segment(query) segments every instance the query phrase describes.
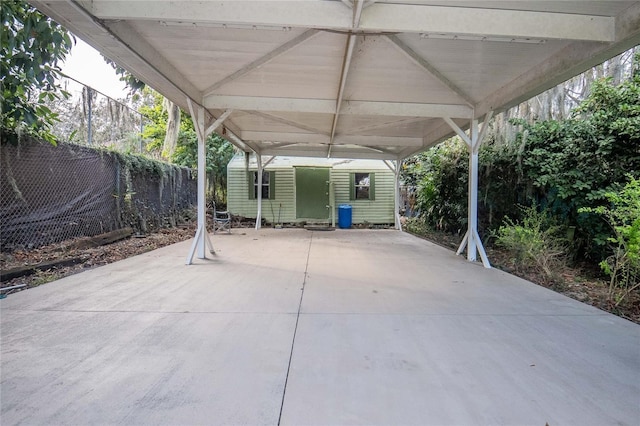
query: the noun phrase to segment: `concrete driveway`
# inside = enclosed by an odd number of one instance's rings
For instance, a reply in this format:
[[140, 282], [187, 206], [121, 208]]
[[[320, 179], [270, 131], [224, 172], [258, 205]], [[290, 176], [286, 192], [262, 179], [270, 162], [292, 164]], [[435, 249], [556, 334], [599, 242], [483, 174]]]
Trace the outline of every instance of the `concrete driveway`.
[[233, 234], [212, 236], [218, 256], [184, 266], [189, 241], [85, 272], [1, 300], [1, 424], [62, 424], [433, 425], [585, 425], [640, 425], [640, 326], [494, 269], [489, 271], [429, 242], [394, 231], [233, 230]]

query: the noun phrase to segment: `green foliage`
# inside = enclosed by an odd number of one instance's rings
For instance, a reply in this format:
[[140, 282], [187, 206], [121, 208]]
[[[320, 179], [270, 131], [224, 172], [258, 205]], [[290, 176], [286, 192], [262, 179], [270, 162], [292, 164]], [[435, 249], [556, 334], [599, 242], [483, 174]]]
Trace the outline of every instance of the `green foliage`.
[[[209, 178], [210, 188], [210, 194], [218, 204], [226, 204], [227, 170], [227, 165], [233, 156], [234, 150], [230, 142], [216, 134], [212, 134], [207, 138], [206, 145], [206, 170]], [[192, 168], [197, 168], [197, 149], [198, 143], [196, 134], [193, 128], [189, 130], [181, 129], [176, 150], [172, 159], [174, 163]]]
[[466, 203], [461, 201], [467, 199], [468, 163], [467, 149], [463, 142], [453, 139], [438, 146], [421, 155], [420, 160], [422, 176], [418, 184], [417, 197], [417, 205], [426, 224], [437, 230], [452, 232], [459, 232], [466, 224]]
[[[580, 212], [587, 212], [596, 213], [605, 219], [613, 230], [614, 235], [608, 239], [613, 253], [600, 263], [601, 268], [610, 278], [609, 294], [612, 299], [615, 295], [617, 306], [633, 290], [640, 287], [640, 179], [629, 176], [630, 181], [618, 192], [608, 192], [604, 195], [610, 204], [606, 206], [599, 206], [595, 208], [583, 208]], [[619, 287], [622, 291], [617, 296], [614, 292]]]
[[430, 231], [429, 227], [426, 225], [425, 221], [418, 218], [407, 218], [406, 222], [403, 225], [404, 230], [408, 232], [413, 234], [422, 236], [427, 235]]
[[[230, 142], [216, 134], [212, 134], [207, 138], [206, 155], [206, 167], [209, 183], [209, 195], [215, 198], [216, 203], [225, 204], [226, 200], [227, 165], [233, 156], [234, 150]], [[158, 152], [162, 150], [165, 136], [168, 113], [163, 107], [163, 96], [145, 87], [143, 94], [151, 97], [152, 102], [142, 106], [140, 110], [149, 120], [144, 129], [143, 136], [147, 143], [147, 150]], [[173, 163], [197, 169], [197, 155], [198, 141], [192, 119], [188, 114], [183, 114], [180, 121], [180, 127], [176, 149], [171, 159]]]
[[151, 159], [142, 155], [135, 154], [121, 153], [113, 150], [113, 154], [117, 157], [121, 164], [125, 166], [129, 172], [136, 174], [155, 175], [161, 177], [172, 167], [169, 164], [159, 161]]
[[160, 152], [162, 149], [166, 131], [166, 124], [168, 116], [167, 111], [163, 109], [163, 96], [159, 93], [149, 88], [145, 87], [142, 91], [144, 98], [151, 100], [148, 103], [141, 105], [139, 109], [140, 113], [144, 115], [147, 120], [143, 130], [142, 137], [146, 142], [147, 150]]
[[498, 230], [495, 236], [497, 245], [504, 248], [510, 252], [514, 259], [514, 265], [517, 269], [534, 270], [543, 274], [547, 280], [555, 280], [560, 269], [563, 265], [566, 254], [566, 237], [562, 227], [558, 226], [546, 210], [540, 211], [535, 206], [529, 207], [520, 207], [522, 219], [519, 223], [512, 221], [509, 217], [505, 217], [504, 223]]
[[595, 257], [602, 256], [604, 246], [611, 232], [588, 210], [578, 211], [583, 207], [595, 207], [605, 202], [605, 193], [618, 191], [625, 181], [627, 172], [640, 178], [640, 57], [636, 57], [632, 78], [615, 87], [609, 78], [595, 82], [591, 93], [569, 119], [561, 121], [550, 120], [529, 124], [520, 121], [523, 131], [517, 135], [516, 144], [524, 144], [526, 153], [522, 161], [522, 177], [534, 186], [533, 199], [550, 208], [552, 212], [576, 227], [581, 238], [578, 246], [585, 253]]
[[620, 148], [624, 149], [623, 153], [629, 153], [638, 158], [638, 143], [640, 143], [640, 54], [637, 54], [634, 59], [631, 78], [615, 87], [609, 77], [595, 82], [592, 87], [590, 96], [575, 110], [574, 117], [587, 118], [602, 136], [614, 138], [618, 143], [612, 148]]
[[51, 132], [52, 125], [57, 119], [57, 114], [46, 106], [46, 101], [53, 101], [69, 94], [61, 90], [56, 80], [60, 74], [59, 62], [65, 59], [74, 42], [71, 35], [62, 27], [23, 1], [0, 1], [0, 12], [2, 23], [2, 36], [0, 40], [0, 72], [2, 87], [0, 91], [1, 111], [1, 130], [6, 137], [16, 139], [18, 135], [25, 133], [44, 139], [55, 145], [55, 139]]
[[406, 159], [402, 162], [401, 173], [401, 179], [405, 185], [410, 186], [417, 186], [421, 180], [425, 177], [426, 172], [423, 166], [424, 158], [428, 155], [428, 151], [427, 153], [422, 153]]
[[123, 68], [118, 65], [107, 57], [103, 56], [105, 62], [111, 66], [119, 77], [119, 80], [125, 83], [130, 90], [130, 94], [143, 90], [147, 86], [144, 82], [138, 79], [133, 75]]
[[[523, 146], [514, 144], [498, 144], [489, 139], [481, 148], [479, 154], [479, 197], [478, 212], [479, 228], [492, 230], [501, 225], [504, 217], [508, 216], [516, 219], [520, 217], [521, 210], [516, 208], [517, 205], [531, 205], [534, 199], [532, 192], [531, 184], [522, 178], [521, 168], [523, 153]], [[466, 204], [466, 198], [460, 201]]]
[[[633, 76], [615, 87], [610, 79], [598, 80], [593, 86], [593, 90], [569, 119], [559, 121], [551, 120], [528, 123], [521, 119], [512, 122], [520, 128], [514, 140], [504, 144], [489, 140], [481, 147], [479, 154], [479, 195], [478, 219], [480, 231], [495, 230], [502, 222], [504, 217], [509, 217], [516, 221], [522, 218], [523, 213], [516, 205], [539, 205], [569, 229], [575, 230], [570, 249], [573, 257], [585, 257], [598, 260], [606, 257], [607, 241], [612, 235], [612, 230], [595, 212], [585, 208], [595, 208], [608, 202], [605, 193], [619, 191], [627, 180], [627, 173], [636, 179], [640, 178], [640, 55], [635, 58]], [[456, 233], [466, 227], [468, 155], [463, 143], [453, 139], [411, 159], [403, 170], [404, 182], [418, 182], [418, 207], [426, 224], [433, 228]]]

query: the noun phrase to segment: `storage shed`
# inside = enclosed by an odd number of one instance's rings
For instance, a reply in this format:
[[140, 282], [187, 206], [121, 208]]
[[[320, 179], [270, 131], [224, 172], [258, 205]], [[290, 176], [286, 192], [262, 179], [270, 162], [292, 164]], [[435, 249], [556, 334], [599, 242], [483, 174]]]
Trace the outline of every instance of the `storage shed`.
[[256, 218], [258, 214], [258, 197], [262, 197], [262, 217], [269, 223], [290, 223], [299, 222], [322, 223], [335, 223], [338, 205], [347, 204], [352, 205], [352, 220], [354, 224], [366, 223], [377, 224], [393, 224], [395, 220], [394, 210], [395, 200], [395, 174], [385, 162], [378, 160], [364, 160], [298, 157], [276, 157], [263, 167], [261, 194], [258, 194], [258, 163], [255, 155], [238, 154], [230, 162], [227, 169], [228, 179], [228, 209], [232, 214], [248, 218]]

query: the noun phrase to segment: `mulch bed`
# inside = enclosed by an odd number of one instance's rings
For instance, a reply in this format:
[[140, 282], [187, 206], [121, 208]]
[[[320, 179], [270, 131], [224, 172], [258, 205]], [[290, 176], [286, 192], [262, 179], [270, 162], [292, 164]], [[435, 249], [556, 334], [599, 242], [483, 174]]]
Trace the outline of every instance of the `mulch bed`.
[[37, 286], [84, 270], [114, 262], [172, 244], [193, 238], [195, 234], [195, 225], [190, 225], [171, 228], [165, 228], [143, 236], [134, 236], [102, 246], [87, 248], [74, 248], [82, 245], [77, 244], [78, 240], [71, 240], [34, 249], [15, 251], [11, 253], [0, 253], [0, 270], [5, 271], [28, 265], [44, 264], [72, 259], [77, 261], [71, 264], [42, 269], [28, 275], [15, 278], [1, 283], [0, 288], [24, 285], [24, 287], [1, 292], [7, 294]]

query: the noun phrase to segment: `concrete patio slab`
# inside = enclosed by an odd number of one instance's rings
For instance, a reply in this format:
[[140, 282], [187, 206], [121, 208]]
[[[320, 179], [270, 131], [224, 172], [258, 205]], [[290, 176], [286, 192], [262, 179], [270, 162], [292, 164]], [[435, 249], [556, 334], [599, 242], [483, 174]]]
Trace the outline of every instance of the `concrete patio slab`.
[[252, 425], [433, 424], [623, 424], [640, 425], [640, 326], [494, 269], [485, 269], [427, 241], [394, 231], [235, 230], [232, 235], [211, 236], [218, 255], [184, 266], [189, 242], [174, 245], [9, 296], [0, 302], [2, 367], [0, 390], [1, 424], [248, 424]]

